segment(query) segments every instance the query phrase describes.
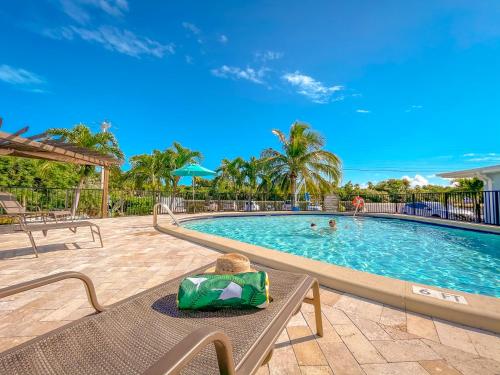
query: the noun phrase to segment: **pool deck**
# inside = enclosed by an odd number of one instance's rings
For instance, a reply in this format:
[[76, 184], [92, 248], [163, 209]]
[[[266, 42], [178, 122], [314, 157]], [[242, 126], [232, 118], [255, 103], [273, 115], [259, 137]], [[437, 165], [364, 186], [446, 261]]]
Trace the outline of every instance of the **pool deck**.
[[[273, 357], [268, 365], [261, 368], [259, 374], [458, 374], [500, 374], [500, 338], [497, 334], [452, 323], [327, 288], [322, 288], [321, 293], [325, 335], [321, 338], [314, 336], [314, 314], [309, 305], [303, 305], [301, 313], [295, 316], [279, 338]], [[152, 229], [152, 216], [95, 220], [103, 234], [104, 248], [92, 242], [87, 229], [79, 230], [76, 235], [67, 230], [51, 230], [45, 239], [41, 233], [34, 234], [40, 247], [40, 258], [33, 257], [27, 236], [23, 233], [0, 235], [0, 288], [52, 273], [74, 270], [88, 274], [95, 282], [99, 299], [105, 304], [110, 304], [213, 261], [220, 253], [214, 250]], [[0, 300], [0, 352], [91, 313], [83, 288], [75, 281], [65, 281], [60, 283]]]

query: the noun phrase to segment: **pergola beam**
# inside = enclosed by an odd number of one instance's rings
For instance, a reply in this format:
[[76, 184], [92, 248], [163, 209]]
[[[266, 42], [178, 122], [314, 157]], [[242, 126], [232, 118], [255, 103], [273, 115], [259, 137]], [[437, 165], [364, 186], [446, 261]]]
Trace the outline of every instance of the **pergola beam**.
[[[28, 126], [25, 127], [19, 130], [12, 134], [12, 136], [18, 136], [23, 134], [29, 130]], [[0, 139], [0, 145], [2, 145], [10, 142], [6, 141], [1, 141]]]
[[[119, 160], [104, 155], [100, 155], [92, 150], [87, 150], [73, 146], [69, 146], [67, 150], [63, 144], [53, 145], [48, 142], [40, 142], [21, 137], [15, 134], [11, 134], [0, 131], [0, 141], [5, 142], [0, 144], [0, 148], [18, 149], [20, 153], [36, 152], [38, 157], [43, 156], [42, 153], [47, 154], [47, 159], [52, 160], [56, 157], [65, 157], [65, 161], [70, 163], [70, 158], [74, 164], [84, 164], [102, 166], [109, 166], [119, 164]], [[83, 149], [87, 154], [82, 153]]]
[[7, 155], [15, 157], [21, 157], [38, 159], [59, 162], [70, 163], [80, 165], [87, 165], [102, 166], [99, 164], [95, 164], [66, 156], [62, 155], [49, 153], [45, 152], [40, 152], [24, 150], [23, 151], [10, 149], [4, 149], [0, 148], [0, 155]]
[[[68, 143], [58, 139], [47, 139], [50, 135], [43, 133], [28, 137], [20, 137], [29, 130], [25, 127], [12, 134], [6, 132], [0, 131], [0, 156], [22, 157], [69, 163], [81, 165], [86, 165], [101, 166], [103, 169], [103, 191], [101, 205], [101, 213], [102, 217], [107, 217], [108, 211], [108, 204], [109, 166], [118, 165], [122, 162], [111, 155], [102, 155], [97, 151], [84, 148], [74, 144]], [[2, 120], [0, 117], [0, 128], [2, 124]]]

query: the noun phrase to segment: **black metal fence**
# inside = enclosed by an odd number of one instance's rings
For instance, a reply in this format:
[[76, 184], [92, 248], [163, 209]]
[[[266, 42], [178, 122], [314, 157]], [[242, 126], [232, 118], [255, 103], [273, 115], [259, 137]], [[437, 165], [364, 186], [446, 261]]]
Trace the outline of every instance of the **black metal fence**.
[[[500, 225], [500, 214], [499, 210], [500, 196], [500, 191], [483, 191], [479, 192], [458, 192], [391, 194], [358, 194], [365, 200], [361, 212], [384, 213], [403, 214], [427, 217], [433, 217], [451, 220]], [[353, 200], [356, 195], [340, 197], [339, 211], [355, 211], [355, 206]]]
[[[245, 211], [290, 211], [295, 209], [292, 206], [292, 197], [261, 193], [262, 194], [208, 193], [196, 193], [194, 197], [189, 193], [174, 196], [166, 194], [161, 194], [159, 198], [159, 202], [167, 204], [174, 213], [214, 212]], [[313, 197], [302, 194], [297, 196], [295, 210], [306, 211], [323, 211], [323, 197]]]
[[[292, 210], [309, 211], [325, 211], [324, 197], [319, 196], [313, 197], [308, 194], [297, 195], [296, 208], [292, 207], [292, 196], [259, 193], [255, 194], [216, 193], [196, 192], [194, 196], [189, 192], [173, 195], [167, 192], [145, 191], [111, 190], [108, 199], [109, 217], [152, 214], [154, 203], [166, 203], [174, 213], [224, 212], [239, 211], [288, 211]], [[414, 193], [402, 194], [359, 194], [365, 202], [361, 212], [380, 213], [403, 214], [496, 225], [500, 225], [500, 191], [485, 191], [479, 192]], [[75, 195], [75, 189], [11, 187], [0, 187], [0, 191], [11, 192], [28, 211], [45, 210], [71, 209]], [[102, 189], [82, 189], [76, 216], [83, 218], [99, 217], [101, 209]], [[356, 195], [339, 195], [337, 211], [348, 212], [356, 210], [353, 199]]]
[[[273, 194], [247, 194], [195, 192], [194, 197], [191, 192], [179, 193], [174, 196], [169, 192], [149, 191], [110, 190], [108, 201], [109, 216], [127, 216], [152, 214], [154, 203], [166, 203], [174, 213], [222, 212], [227, 211], [273, 211], [292, 210], [292, 196], [280, 196]], [[68, 209], [72, 207], [76, 191], [75, 189], [16, 187], [0, 187], [0, 191], [8, 192], [14, 195], [20, 204], [28, 211]], [[93, 218], [99, 217], [101, 211], [102, 189], [81, 189], [76, 217]], [[296, 205], [298, 210], [309, 210], [322, 211], [322, 197], [311, 197], [307, 195], [298, 195]]]

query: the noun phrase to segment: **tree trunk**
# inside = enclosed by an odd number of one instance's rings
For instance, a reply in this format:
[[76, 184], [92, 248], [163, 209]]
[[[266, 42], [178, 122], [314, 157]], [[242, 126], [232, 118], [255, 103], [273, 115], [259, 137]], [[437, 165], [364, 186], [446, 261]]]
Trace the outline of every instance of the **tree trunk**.
[[292, 195], [291, 202], [292, 210], [296, 205], [296, 196], [295, 192], [296, 188], [296, 177], [293, 173], [290, 177], [291, 181], [291, 193]]
[[178, 182], [180, 181], [180, 177], [176, 176], [175, 176], [172, 183], [172, 193], [174, 198], [175, 198], [177, 191]]
[[71, 212], [72, 217], [75, 217], [76, 215], [77, 210], [80, 198], [80, 194], [84, 184], [85, 178], [85, 176], [81, 176], [80, 179], [76, 189], [75, 194], [72, 205]]

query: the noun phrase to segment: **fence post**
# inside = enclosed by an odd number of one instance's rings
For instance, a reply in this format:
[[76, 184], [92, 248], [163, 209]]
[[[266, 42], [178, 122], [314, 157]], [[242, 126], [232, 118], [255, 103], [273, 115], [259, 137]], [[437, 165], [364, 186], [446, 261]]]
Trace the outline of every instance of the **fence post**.
[[495, 191], [494, 193], [496, 196], [494, 200], [495, 210], [495, 217], [494, 224], [496, 225], [500, 225], [500, 191]]
[[482, 193], [474, 192], [474, 204], [475, 220], [477, 223], [481, 223], [482, 222], [481, 215], [481, 203]]
[[448, 219], [449, 219], [449, 212], [448, 207], [449, 197], [449, 193], [445, 192], [444, 194], [444, 198], [445, 214], [445, 218]]
[[416, 215], [416, 204], [415, 195], [413, 192], [412, 197], [412, 202], [413, 210], [413, 214]]

